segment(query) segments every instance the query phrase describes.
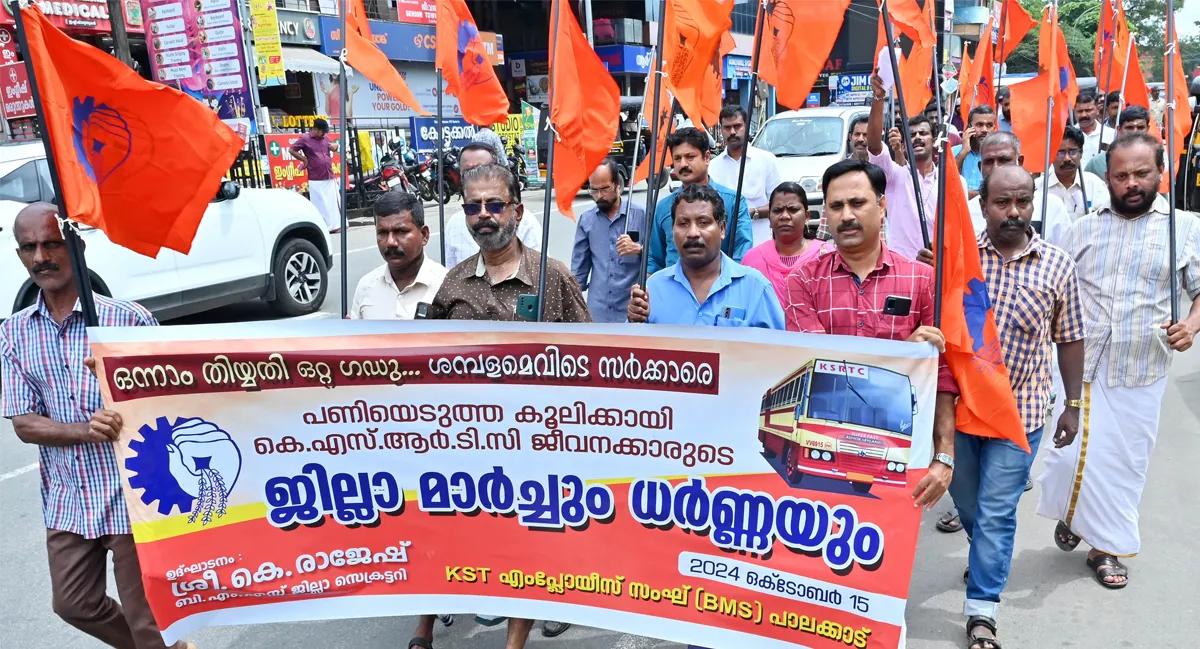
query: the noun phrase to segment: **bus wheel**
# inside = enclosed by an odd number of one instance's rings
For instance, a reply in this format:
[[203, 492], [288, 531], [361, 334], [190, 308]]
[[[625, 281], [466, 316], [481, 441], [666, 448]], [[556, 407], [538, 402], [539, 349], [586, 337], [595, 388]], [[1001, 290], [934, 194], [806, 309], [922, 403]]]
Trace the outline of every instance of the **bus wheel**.
[[801, 481], [803, 474], [796, 468], [794, 458], [794, 445], [789, 442], [785, 443], [783, 462], [784, 470], [790, 485], [796, 485]]
[[759, 437], [760, 441], [763, 445], [763, 455], [769, 459], [776, 457], [778, 454], [769, 448], [767, 433], [764, 433], [760, 428]]
[[851, 482], [852, 489], [859, 494], [868, 494], [871, 490], [873, 486], [873, 483]]

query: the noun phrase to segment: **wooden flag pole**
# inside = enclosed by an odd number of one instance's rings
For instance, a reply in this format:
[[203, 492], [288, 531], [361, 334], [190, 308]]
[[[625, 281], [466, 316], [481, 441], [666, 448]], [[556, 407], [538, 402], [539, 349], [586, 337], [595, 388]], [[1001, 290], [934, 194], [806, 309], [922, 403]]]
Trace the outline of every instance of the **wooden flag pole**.
[[[1113, 37], [1109, 42], [1106, 49], [1104, 43], [1100, 44], [1101, 50], [1101, 62], [1104, 63], [1104, 55], [1107, 49], [1108, 59], [1102, 95], [1098, 99], [1098, 116], [1100, 120], [1100, 128], [1097, 155], [1105, 151], [1106, 147], [1103, 138], [1106, 118], [1107, 97], [1111, 87], [1111, 80], [1113, 63], [1115, 56], [1116, 14], [1114, 7], [1113, 14]], [[1100, 0], [1108, 4], [1113, 6], [1109, 0]]]
[[15, 21], [16, 33], [21, 50], [25, 55], [25, 63], [31, 94], [35, 100], [34, 102], [37, 125], [43, 142], [62, 235], [66, 243], [74, 277], [79, 295], [80, 305], [87, 327], [99, 326], [89, 271], [86, 262], [83, 243], [78, 234], [74, 224], [70, 222], [66, 206], [60, 178], [57, 167], [55, 151], [49, 140], [44, 110], [40, 95], [38, 81], [26, 35], [21, 6], [18, 0], [13, 0], [10, 5]]
[[[544, 205], [542, 223], [542, 242], [538, 277], [536, 322], [544, 322], [546, 282], [552, 201], [554, 159], [557, 134], [553, 120], [553, 100], [555, 92], [554, 72], [551, 68], [547, 96], [547, 109], [549, 113], [546, 126], [549, 130], [546, 162], [547, 176], [544, 194]], [[560, 12], [567, 3], [556, 0], [551, 0], [551, 12], [552, 16], [551, 33], [553, 37], [549, 45], [548, 61], [554, 61], [556, 52], [558, 35], [558, 24], [561, 19]]]
[[[647, 194], [641, 236], [642, 252], [641, 265], [636, 284], [644, 288], [646, 280], [651, 243], [654, 234], [657, 216], [655, 209], [658, 192], [658, 177], [661, 171], [661, 162], [657, 156], [658, 150], [658, 134], [660, 126], [660, 97], [662, 86], [662, 61], [655, 60], [656, 68], [651, 72], [654, 76], [654, 85], [652, 105], [653, 109], [649, 154], [649, 166]], [[666, 0], [660, 0], [659, 4], [657, 38], [655, 44], [661, 54], [664, 49], [663, 45], [665, 30], [665, 22]]]
[[341, 319], [347, 319], [349, 312], [348, 277], [348, 221], [346, 184], [347, 186], [347, 164], [349, 160], [349, 138], [347, 105], [348, 101], [348, 65], [346, 61], [348, 54], [347, 46], [349, 38], [347, 4], [349, 0], [339, 0], [340, 25], [343, 46], [339, 84], [340, 117], [342, 138], [341, 147], [341, 159], [339, 185], [340, 207], [340, 264]]
[[[437, 194], [439, 233], [440, 257], [442, 264], [446, 265], [446, 240], [445, 207], [445, 166], [443, 146], [443, 97], [445, 90], [443, 86], [443, 70], [439, 67], [436, 72], [437, 103], [436, 118], [437, 143], [436, 148], [438, 176], [437, 183]], [[543, 247], [547, 246], [544, 239]], [[549, 188], [546, 193], [549, 195]]]
[[911, 134], [908, 124], [909, 117], [907, 113], [903, 88], [898, 69], [898, 64], [895, 48], [894, 26], [888, 8], [888, 0], [882, 0], [880, 7], [884, 21], [890, 62], [892, 69], [898, 105], [901, 116], [901, 124], [899, 130], [905, 145], [909, 171], [910, 171], [917, 211], [924, 247], [931, 250], [931, 243], [928, 228], [923, 198], [921, 194], [919, 174], [916, 167], [916, 163]]
[[[1052, 93], [1047, 99], [1046, 120], [1046, 130], [1044, 154], [1044, 165], [1042, 175], [1042, 185], [1041, 218], [1035, 228], [1040, 234], [1045, 222], [1048, 204], [1049, 188], [1049, 180], [1051, 173], [1050, 161], [1051, 151], [1051, 138], [1054, 103], [1054, 97]], [[1049, 6], [1049, 24], [1057, 27], [1057, 20], [1058, 0], [1052, 0]], [[1056, 57], [1056, 39], [1059, 29], [1051, 29], [1050, 52], [1052, 57]], [[1060, 79], [1058, 69], [1048, 71], [1052, 79]]]
[[1174, 174], [1179, 155], [1174, 132], [1175, 99], [1174, 88], [1174, 71], [1179, 53], [1176, 48], [1178, 41], [1175, 31], [1174, 0], [1166, 0], [1166, 18], [1167, 36], [1166, 65], [1164, 72], [1167, 99], [1165, 118], [1167, 131], [1166, 135], [1167, 153], [1167, 170], [1170, 180], [1168, 193], [1169, 207], [1168, 214], [1169, 258], [1171, 262], [1169, 280], [1171, 317], [1170, 324], [1179, 323], [1179, 294], [1177, 266], [1176, 207], [1176, 186]]
[[767, 0], [762, 0], [759, 5], [757, 13], [757, 24], [755, 32], [751, 66], [751, 75], [749, 83], [750, 99], [747, 111], [743, 145], [735, 194], [735, 200], [730, 218], [730, 225], [726, 237], [729, 244], [727, 254], [732, 258], [736, 254], [738, 223], [745, 175], [750, 145], [750, 132], [757, 95], [757, 89], [761, 49], [763, 32], [767, 10], [766, 4]]

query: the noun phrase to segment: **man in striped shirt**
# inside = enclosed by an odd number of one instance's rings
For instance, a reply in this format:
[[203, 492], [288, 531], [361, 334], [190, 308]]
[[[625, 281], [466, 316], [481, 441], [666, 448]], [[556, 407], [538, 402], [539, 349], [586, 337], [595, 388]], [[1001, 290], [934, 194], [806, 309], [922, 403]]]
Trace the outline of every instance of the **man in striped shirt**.
[[[1085, 540], [1092, 548], [1087, 562], [1099, 583], [1109, 589], [1123, 588], [1128, 582], [1128, 569], [1118, 558], [1133, 557], [1140, 549], [1138, 510], [1159, 425], [1159, 418], [1172, 354], [1189, 350], [1200, 327], [1200, 218], [1180, 210], [1176, 216], [1177, 256], [1172, 260], [1169, 255], [1169, 205], [1156, 193], [1164, 167], [1164, 147], [1148, 133], [1122, 134], [1109, 148], [1107, 179], [1111, 206], [1087, 214], [1074, 223], [1067, 248], [1077, 265], [1086, 336], [1082, 415], [1085, 426], [1078, 440], [1062, 449], [1048, 449], [1038, 514], [1059, 522], [1054, 543], [1067, 552]], [[1173, 272], [1191, 306], [1189, 315], [1171, 324], [1170, 276]]]
[[988, 295], [995, 306], [996, 323], [1014, 395], [1032, 454], [1007, 439], [978, 437], [958, 431], [955, 446], [957, 467], [949, 488], [970, 541], [965, 607], [972, 649], [995, 649], [996, 610], [1010, 571], [1017, 520], [1017, 507], [1042, 436], [1052, 385], [1053, 347], [1058, 344], [1058, 361], [1065, 387], [1068, 406], [1057, 422], [1054, 439], [1057, 446], [1069, 444], [1077, 434], [1079, 422], [1078, 402], [1083, 372], [1083, 328], [1074, 263], [1066, 253], [1038, 236], [1032, 226], [1035, 189], [1032, 176], [1018, 165], [1004, 165], [991, 170], [981, 183], [979, 195], [987, 225], [977, 238], [981, 264]]
[[[147, 602], [112, 443], [118, 438], [123, 422], [118, 414], [104, 409], [98, 382], [84, 362], [89, 355], [86, 329], [70, 261], [53, 205], [37, 202], [20, 211], [12, 227], [22, 262], [40, 291], [35, 304], [17, 313], [0, 326], [0, 414], [10, 420], [21, 441], [39, 446], [42, 497], [54, 611], [66, 622], [112, 647], [140, 649], [165, 649], [163, 639]], [[157, 326], [152, 315], [140, 305], [94, 296], [100, 326]], [[111, 552], [120, 604], [106, 595], [106, 562]], [[180, 641], [175, 649], [192, 648], [192, 644]]]

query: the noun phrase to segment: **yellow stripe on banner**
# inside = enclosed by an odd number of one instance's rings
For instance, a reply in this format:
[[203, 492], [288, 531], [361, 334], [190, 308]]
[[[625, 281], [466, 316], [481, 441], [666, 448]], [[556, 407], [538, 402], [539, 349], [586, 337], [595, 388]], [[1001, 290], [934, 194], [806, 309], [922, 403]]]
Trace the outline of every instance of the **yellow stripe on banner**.
[[1083, 386], [1084, 390], [1083, 399], [1083, 418], [1081, 435], [1082, 435], [1080, 454], [1077, 467], [1075, 481], [1069, 503], [1068, 510], [1065, 522], [1068, 529], [1071, 525], [1081, 488], [1088, 445], [1090, 418], [1090, 401], [1091, 383], [1085, 382]]
[[189, 524], [190, 513], [150, 522], [136, 522], [132, 524], [132, 531], [136, 543], [147, 543], [213, 529], [228, 525], [266, 517], [267, 511], [265, 503], [260, 502], [229, 507], [224, 516], [218, 517], [214, 514], [208, 525], [202, 525], [200, 517]]

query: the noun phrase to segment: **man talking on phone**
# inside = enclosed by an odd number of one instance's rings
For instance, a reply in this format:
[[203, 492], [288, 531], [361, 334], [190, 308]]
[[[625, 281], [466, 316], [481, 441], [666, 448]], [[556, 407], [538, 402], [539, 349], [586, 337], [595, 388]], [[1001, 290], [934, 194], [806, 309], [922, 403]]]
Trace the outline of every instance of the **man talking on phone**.
[[[908, 259], [889, 250], [879, 237], [886, 218], [886, 173], [875, 164], [848, 158], [829, 167], [824, 174], [825, 214], [837, 250], [798, 264], [787, 278], [785, 312], [788, 331], [869, 337], [914, 342], [929, 342], [944, 353], [944, 335], [933, 326], [933, 269], [928, 265]], [[914, 506], [931, 509], [950, 486], [954, 465], [956, 383], [943, 358], [939, 363], [934, 429], [934, 457], [928, 472], [913, 491]]]

